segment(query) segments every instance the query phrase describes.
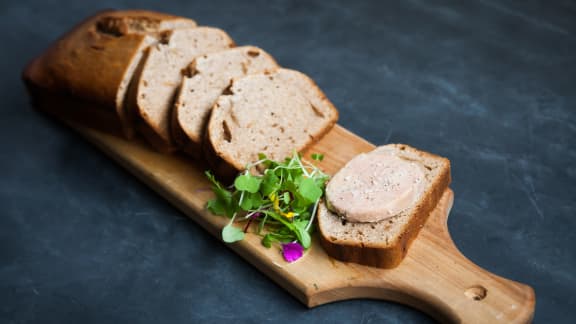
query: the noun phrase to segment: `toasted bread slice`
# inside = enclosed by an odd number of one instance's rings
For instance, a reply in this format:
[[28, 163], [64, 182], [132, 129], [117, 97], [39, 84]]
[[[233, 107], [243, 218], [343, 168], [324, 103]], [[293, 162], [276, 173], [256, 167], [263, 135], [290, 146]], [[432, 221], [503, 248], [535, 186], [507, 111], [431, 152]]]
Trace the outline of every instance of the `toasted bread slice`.
[[223, 178], [229, 178], [248, 164], [257, 160], [260, 152], [272, 159], [279, 160], [291, 155], [295, 151], [301, 151], [318, 140], [333, 127], [338, 117], [338, 112], [312, 80], [301, 72], [279, 68], [276, 72], [250, 75], [235, 79], [225, 94], [220, 96], [213, 108], [208, 124], [204, 144], [206, 157], [215, 172]]
[[135, 77], [134, 90], [131, 89], [128, 101], [129, 111], [134, 112], [138, 122], [137, 127], [144, 136], [157, 150], [164, 152], [170, 152], [175, 149], [170, 132], [170, 118], [176, 94], [182, 79], [182, 72], [194, 58], [198, 56], [234, 47], [234, 41], [222, 30], [210, 27], [199, 27], [188, 29], [179, 29], [167, 32], [161, 42], [149, 48], [139, 71]]
[[189, 66], [187, 75], [183, 78], [180, 90], [176, 100], [172, 114], [172, 121], [171, 128], [173, 137], [178, 147], [187, 153], [197, 158], [201, 156], [201, 149], [203, 136], [212, 107], [218, 98], [229, 85], [232, 79], [238, 77], [249, 74], [261, 73], [267, 71], [272, 72], [278, 68], [276, 61], [266, 52], [254, 46], [243, 46], [197, 57]]
[[450, 183], [450, 163], [448, 159], [418, 150], [407, 145], [399, 144], [391, 144], [381, 147], [374, 151], [384, 150], [401, 158], [421, 165], [424, 172], [424, 185], [416, 201], [407, 208], [395, 216], [371, 223], [349, 222], [344, 218], [327, 208], [325, 203], [320, 204], [317, 215], [321, 244], [329, 255], [338, 260], [383, 268], [392, 268], [397, 266], [404, 258], [412, 242], [416, 237]]

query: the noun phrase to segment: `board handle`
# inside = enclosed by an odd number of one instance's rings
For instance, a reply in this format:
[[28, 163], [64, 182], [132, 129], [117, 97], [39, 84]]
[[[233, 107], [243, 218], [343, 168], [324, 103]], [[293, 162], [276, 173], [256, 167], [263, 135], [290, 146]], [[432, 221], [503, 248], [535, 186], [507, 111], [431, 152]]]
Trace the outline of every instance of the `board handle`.
[[410, 249], [408, 255], [398, 267], [390, 270], [359, 266], [353, 266], [367, 279], [354, 282], [345, 282], [313, 296], [309, 302], [311, 306], [333, 301], [354, 298], [367, 298], [380, 299], [398, 302], [421, 310], [438, 320], [447, 323], [527, 323], [532, 321], [535, 304], [535, 294], [531, 287], [496, 275], [478, 266], [465, 257], [457, 248], [450, 236], [447, 225], [447, 216], [453, 204], [453, 191], [447, 190], [439, 203], [437, 210], [431, 216]]
[[[486, 270], [475, 264], [463, 255], [455, 245], [448, 230], [447, 217], [453, 203], [454, 195], [451, 189], [444, 201], [446, 205], [446, 217], [432, 217], [426, 225], [429, 229], [421, 234], [427, 236], [427, 245], [428, 253], [433, 253], [432, 258], [412, 258], [408, 261], [420, 263], [418, 267], [410, 267], [427, 273], [418, 274], [427, 280], [407, 282], [406, 291], [417, 299], [430, 305], [421, 305], [422, 309], [444, 321], [462, 323], [528, 323], [532, 321], [535, 305], [535, 292], [530, 286], [501, 277]], [[433, 296], [428, 292], [434, 291]], [[419, 248], [416, 241], [415, 248]]]
[[[436, 263], [421, 264], [419, 268], [423, 273], [418, 275], [428, 279], [411, 282], [404, 282], [405, 287], [399, 290], [406, 293], [406, 296], [399, 296], [401, 302], [409, 304], [424, 311], [442, 322], [459, 323], [528, 323], [532, 321], [535, 305], [535, 292], [530, 286], [498, 276], [478, 266], [462, 255], [450, 239], [444, 242], [445, 247], [441, 254], [435, 256]], [[386, 298], [386, 294], [381, 291], [380, 296]], [[440, 267], [442, 271], [434, 271]]]

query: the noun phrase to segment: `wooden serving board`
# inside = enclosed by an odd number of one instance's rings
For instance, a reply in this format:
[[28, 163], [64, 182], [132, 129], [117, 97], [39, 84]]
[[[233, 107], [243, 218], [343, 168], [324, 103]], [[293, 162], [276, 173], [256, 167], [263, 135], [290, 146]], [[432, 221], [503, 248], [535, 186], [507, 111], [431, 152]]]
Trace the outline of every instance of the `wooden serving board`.
[[[532, 287], [491, 274], [475, 265], [460, 253], [453, 243], [447, 228], [447, 218], [453, 202], [453, 192], [448, 189], [410, 249], [404, 261], [395, 269], [387, 270], [336, 261], [325, 254], [317, 239], [313, 240], [312, 247], [303, 258], [293, 263], [286, 263], [277, 248], [266, 249], [262, 246], [258, 235], [248, 234], [245, 240], [229, 245], [236, 252], [309, 307], [336, 301], [357, 298], [368, 298], [388, 300], [406, 304], [421, 310], [444, 322], [485, 323], [523, 323], [532, 321], [535, 303], [535, 295]], [[204, 209], [205, 204], [212, 196], [208, 182], [203, 173], [206, 168], [182, 156], [159, 154], [141, 141], [131, 141], [72, 122], [66, 122], [73, 128], [215, 236], [220, 237], [220, 231], [227, 221], [224, 217], [214, 216]], [[372, 150], [373, 145], [337, 125], [334, 129], [307, 152], [323, 153], [326, 159], [318, 165], [328, 173], [334, 173], [356, 154]]]

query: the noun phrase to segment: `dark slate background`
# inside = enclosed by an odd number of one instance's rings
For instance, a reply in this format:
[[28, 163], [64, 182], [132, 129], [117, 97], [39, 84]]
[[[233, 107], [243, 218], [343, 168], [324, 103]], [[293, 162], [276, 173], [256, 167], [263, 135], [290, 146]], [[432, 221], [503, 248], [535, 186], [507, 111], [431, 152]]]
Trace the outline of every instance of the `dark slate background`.
[[68, 1], [39, 0], [0, 2], [1, 58], [0, 157], [0, 323], [116, 323], [267, 322], [404, 323], [433, 321], [422, 313], [394, 303], [365, 300], [341, 302], [309, 310], [73, 132], [32, 111], [19, 76], [24, 64], [79, 20], [100, 8], [150, 8], [191, 17], [203, 24], [225, 28], [239, 44], [254, 44], [268, 50], [282, 65], [304, 71], [315, 79], [341, 112], [340, 124], [374, 143], [402, 142], [449, 157], [452, 162], [456, 201], [448, 224], [456, 244], [468, 258], [492, 272], [533, 286], [537, 294], [536, 323], [567, 323], [576, 319], [576, 144], [576, 4], [572, 1], [349, 1]]

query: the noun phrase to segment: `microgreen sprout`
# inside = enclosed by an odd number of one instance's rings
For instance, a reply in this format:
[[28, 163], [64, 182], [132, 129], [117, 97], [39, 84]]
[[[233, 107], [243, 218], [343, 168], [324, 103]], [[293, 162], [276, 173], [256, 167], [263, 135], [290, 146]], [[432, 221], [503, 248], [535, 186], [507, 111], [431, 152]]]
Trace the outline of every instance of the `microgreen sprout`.
[[[225, 187], [207, 170], [206, 175], [211, 182], [215, 198], [207, 202], [207, 209], [217, 215], [227, 216], [231, 221], [222, 229], [222, 238], [225, 242], [230, 243], [242, 240], [249, 227], [253, 222], [258, 224], [255, 233], [261, 237], [262, 245], [268, 248], [275, 244], [280, 244], [285, 258], [288, 262], [294, 261], [301, 256], [296, 245], [300, 246], [304, 249], [308, 249], [312, 243], [310, 233], [313, 229], [313, 224], [317, 207], [324, 193], [325, 185], [329, 177], [314, 165], [303, 160], [298, 153], [294, 153], [291, 157], [279, 162], [268, 159], [265, 155], [259, 154], [259, 160], [246, 166], [245, 170], [236, 177], [233, 184], [229, 189]], [[323, 156], [319, 154], [312, 154], [312, 160], [321, 161]], [[246, 222], [242, 229], [233, 225], [236, 222]], [[252, 170], [261, 170], [260, 174], [256, 175]]]

